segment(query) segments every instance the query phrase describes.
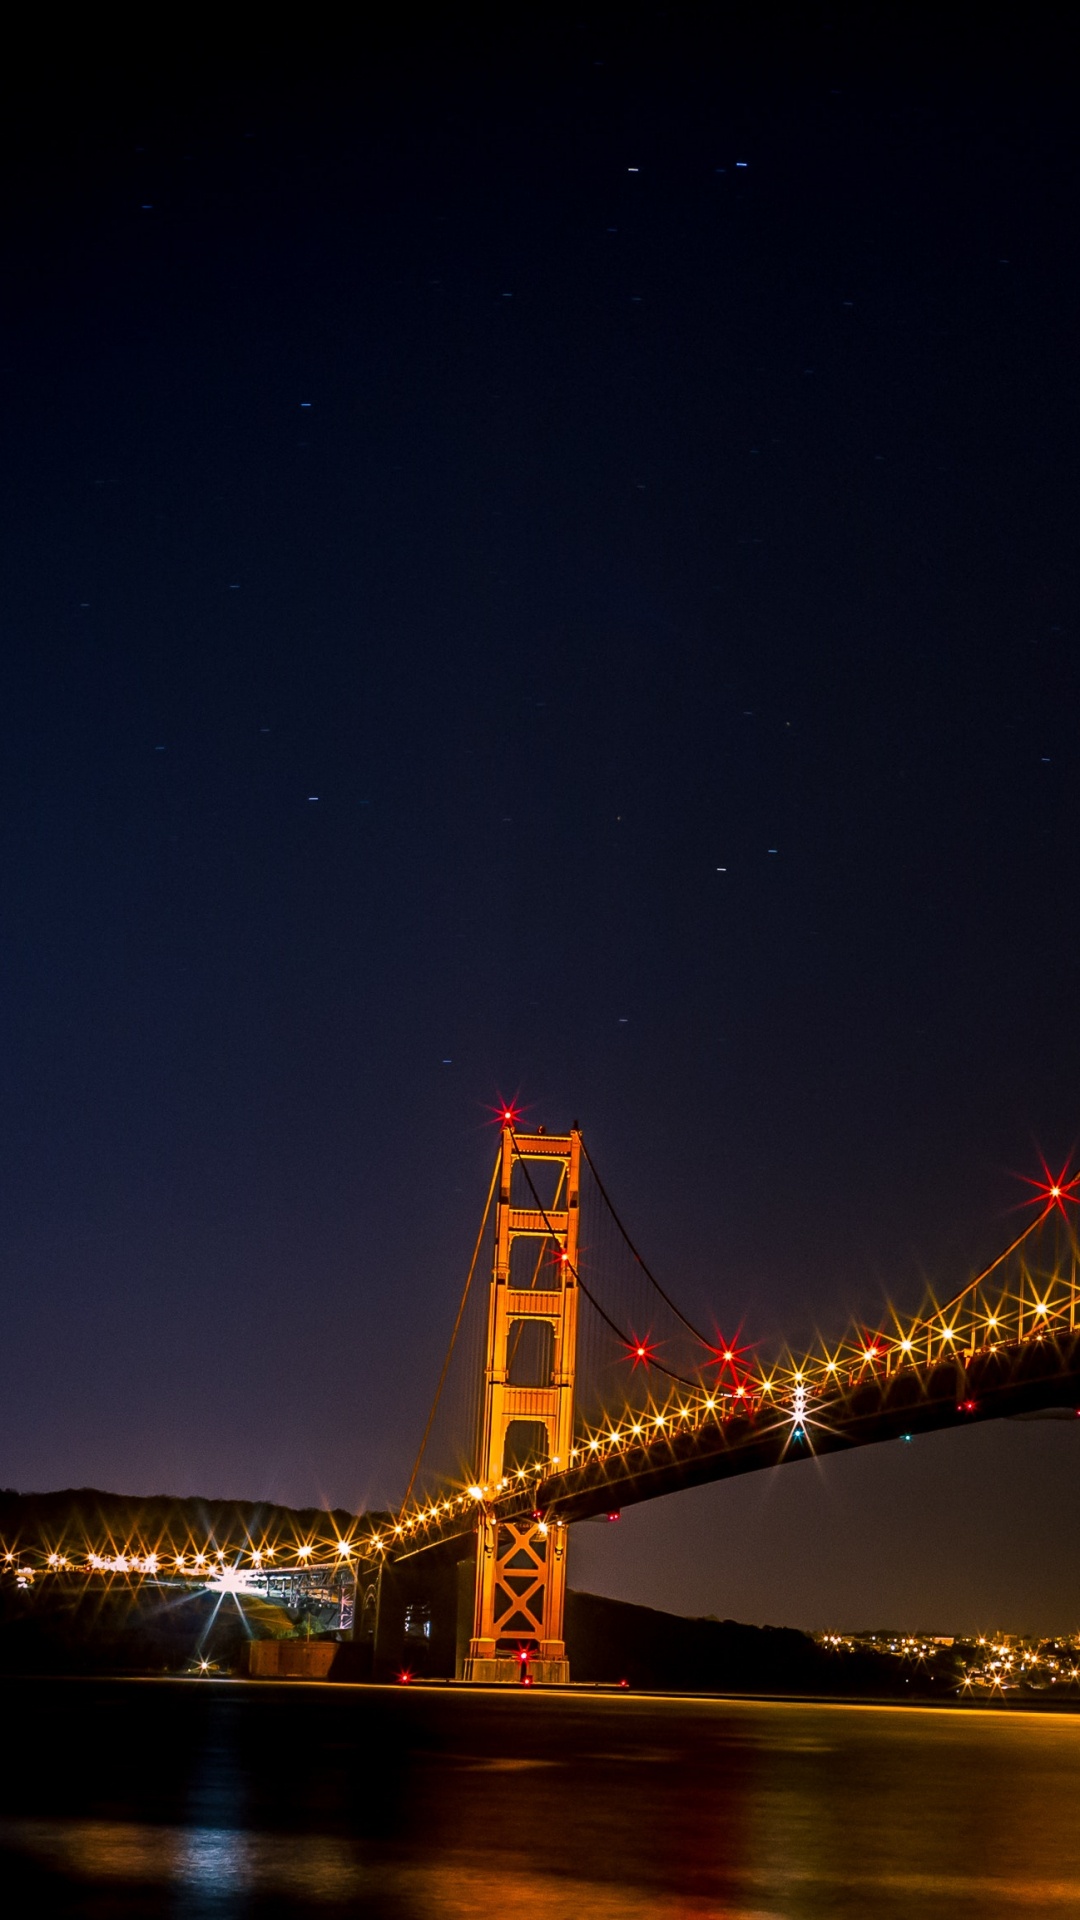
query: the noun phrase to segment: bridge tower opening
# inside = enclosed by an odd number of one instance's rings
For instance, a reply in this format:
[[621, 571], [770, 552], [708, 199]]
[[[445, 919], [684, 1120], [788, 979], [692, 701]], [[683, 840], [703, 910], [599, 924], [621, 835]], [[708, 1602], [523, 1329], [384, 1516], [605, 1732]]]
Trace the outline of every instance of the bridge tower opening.
[[581, 1140], [576, 1126], [567, 1135], [522, 1134], [508, 1121], [502, 1134], [477, 1466], [478, 1481], [484, 1495], [478, 1529], [472, 1630], [461, 1676], [479, 1682], [520, 1682], [524, 1672], [539, 1683], [565, 1683], [570, 1679], [563, 1632], [566, 1583], [566, 1527], [534, 1513], [501, 1520], [489, 1511], [488, 1498], [512, 1490], [516, 1470], [538, 1457], [566, 1464], [572, 1445], [578, 1302], [577, 1276]]

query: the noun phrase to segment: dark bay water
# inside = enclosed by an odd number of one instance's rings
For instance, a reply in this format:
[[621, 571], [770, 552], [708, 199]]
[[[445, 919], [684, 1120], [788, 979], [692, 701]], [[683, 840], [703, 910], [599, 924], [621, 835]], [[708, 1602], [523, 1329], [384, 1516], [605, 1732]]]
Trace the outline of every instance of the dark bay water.
[[0, 1681], [7, 1777], [0, 1818], [1, 1880], [12, 1911], [102, 1916], [345, 1914], [419, 1920], [432, 1916], [529, 1916], [529, 1920], [842, 1920], [1080, 1914], [1080, 1718], [1033, 1714], [515, 1692], [510, 1694], [196, 1681]]

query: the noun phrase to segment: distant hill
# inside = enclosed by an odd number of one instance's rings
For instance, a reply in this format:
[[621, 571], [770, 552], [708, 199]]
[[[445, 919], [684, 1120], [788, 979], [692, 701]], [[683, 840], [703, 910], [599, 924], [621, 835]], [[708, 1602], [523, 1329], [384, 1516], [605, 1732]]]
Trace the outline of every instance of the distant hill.
[[804, 1632], [793, 1629], [680, 1616], [573, 1590], [567, 1594], [566, 1640], [572, 1675], [578, 1680], [675, 1691], [798, 1694], [843, 1697], [905, 1698], [952, 1694], [956, 1682], [951, 1672], [913, 1674], [911, 1668], [883, 1653], [824, 1648]]
[[5, 1547], [48, 1545], [75, 1555], [111, 1542], [116, 1552], [141, 1545], [148, 1551], [163, 1537], [175, 1543], [187, 1540], [200, 1548], [209, 1542], [228, 1551], [240, 1551], [251, 1545], [343, 1534], [355, 1528], [358, 1516], [341, 1509], [295, 1509], [270, 1503], [197, 1497], [117, 1495], [91, 1487], [43, 1493], [22, 1493], [0, 1488], [0, 1542]]
[[[944, 1656], [940, 1671], [915, 1673], [887, 1655], [861, 1650], [828, 1650], [800, 1631], [703, 1618], [691, 1619], [587, 1593], [568, 1592], [565, 1639], [575, 1681], [677, 1691], [905, 1698], [950, 1695], [956, 1684]], [[287, 1626], [287, 1615], [272, 1621], [247, 1600], [221, 1607], [219, 1595], [193, 1594], [165, 1599], [159, 1589], [120, 1582], [104, 1594], [74, 1573], [49, 1576], [24, 1592], [12, 1580], [0, 1582], [0, 1671], [108, 1672], [182, 1671], [198, 1649], [226, 1669], [237, 1666], [246, 1639]], [[123, 1496], [85, 1487], [33, 1495], [0, 1490], [0, 1547], [54, 1548], [80, 1560], [88, 1548], [149, 1552], [164, 1539], [238, 1552], [253, 1546], [349, 1534], [359, 1518], [344, 1510], [294, 1509], [269, 1503], [172, 1496]], [[346, 1643], [335, 1660], [334, 1679], [359, 1679], [370, 1671], [370, 1652]]]
[[[223, 1605], [216, 1594], [164, 1595], [158, 1587], [116, 1580], [103, 1591], [76, 1572], [52, 1574], [20, 1589], [13, 1576], [0, 1580], [0, 1672], [113, 1672], [182, 1671], [197, 1653], [227, 1670], [236, 1665], [247, 1638], [291, 1629], [288, 1614], [249, 1597]], [[344, 1510], [294, 1509], [270, 1503], [193, 1497], [117, 1495], [91, 1487], [36, 1494], [0, 1489], [0, 1548], [32, 1556], [55, 1550], [80, 1565], [89, 1551], [146, 1555], [165, 1545], [197, 1551], [221, 1548], [228, 1558], [257, 1546], [290, 1547], [305, 1540], [328, 1540], [354, 1531], [358, 1517]]]

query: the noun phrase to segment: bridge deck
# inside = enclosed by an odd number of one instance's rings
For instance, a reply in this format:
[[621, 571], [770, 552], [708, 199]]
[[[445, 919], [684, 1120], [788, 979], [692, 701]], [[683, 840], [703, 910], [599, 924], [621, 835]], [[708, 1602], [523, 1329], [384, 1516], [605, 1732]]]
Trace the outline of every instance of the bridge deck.
[[[711, 1417], [702, 1413], [702, 1402], [688, 1404], [685, 1417], [669, 1413], [661, 1429], [641, 1420], [588, 1448], [580, 1465], [508, 1488], [486, 1507], [500, 1521], [534, 1513], [546, 1522], [570, 1523], [679, 1490], [830, 1453], [1059, 1406], [1080, 1409], [1080, 1332], [1070, 1331], [955, 1357], [932, 1367], [902, 1366], [886, 1377], [870, 1376], [840, 1384], [830, 1397], [815, 1393], [800, 1410], [759, 1403], [747, 1412], [733, 1411], [728, 1400]], [[402, 1559], [473, 1532], [476, 1512], [457, 1502], [452, 1512], [434, 1518], [419, 1534], [388, 1546], [390, 1559]]]

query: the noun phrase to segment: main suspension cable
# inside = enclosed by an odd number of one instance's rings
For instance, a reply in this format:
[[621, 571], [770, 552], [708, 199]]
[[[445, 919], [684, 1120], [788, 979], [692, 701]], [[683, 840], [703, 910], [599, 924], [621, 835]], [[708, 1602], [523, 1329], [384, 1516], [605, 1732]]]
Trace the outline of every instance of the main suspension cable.
[[581, 1149], [595, 1181], [601, 1197], [630, 1252], [652, 1286], [687, 1330], [711, 1352], [716, 1352], [716, 1342], [709, 1341], [685, 1315], [655, 1277], [638, 1251], [616, 1210], [606, 1190], [583, 1140]]
[[1054, 1211], [1054, 1202], [1050, 1202], [1023, 1230], [1004, 1251], [946, 1302], [915, 1324], [914, 1333], [930, 1327], [941, 1316], [949, 1313], [1008, 1259], [1049, 1216]]
[[[608, 1327], [632, 1353], [639, 1343], [626, 1334], [608, 1314], [581, 1278], [564, 1250], [565, 1264], [584, 1296]], [[531, 1194], [551, 1237], [558, 1243], [558, 1238], [531, 1177], [527, 1163], [519, 1148], [515, 1131], [511, 1126], [509, 1129], [517, 1161], [521, 1167]], [[653, 1367], [678, 1383], [693, 1389], [701, 1384], [675, 1372], [651, 1355], [646, 1358], [646, 1365]]]

